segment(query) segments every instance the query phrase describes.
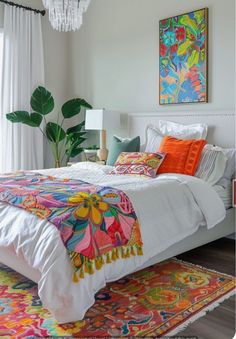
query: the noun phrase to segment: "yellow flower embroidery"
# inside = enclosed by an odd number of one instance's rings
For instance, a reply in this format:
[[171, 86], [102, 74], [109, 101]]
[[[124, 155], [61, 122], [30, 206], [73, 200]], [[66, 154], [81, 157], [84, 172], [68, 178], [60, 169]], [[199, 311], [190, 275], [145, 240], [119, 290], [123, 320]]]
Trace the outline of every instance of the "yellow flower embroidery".
[[105, 202], [103, 200], [98, 194], [89, 194], [84, 192], [80, 192], [75, 195], [74, 196], [69, 198], [69, 202], [72, 203], [80, 205], [78, 209], [76, 209], [75, 213], [76, 217], [80, 218], [81, 219], [87, 219], [89, 218], [92, 222], [92, 223], [96, 225], [100, 225], [103, 219], [103, 213], [107, 211], [109, 209], [109, 205]]

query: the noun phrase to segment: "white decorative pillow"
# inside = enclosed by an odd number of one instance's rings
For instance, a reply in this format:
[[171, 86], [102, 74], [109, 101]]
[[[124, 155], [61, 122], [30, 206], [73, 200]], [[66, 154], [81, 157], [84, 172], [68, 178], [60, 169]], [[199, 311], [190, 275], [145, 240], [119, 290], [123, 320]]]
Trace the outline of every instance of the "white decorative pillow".
[[159, 129], [151, 125], [148, 125], [146, 131], [146, 145], [144, 151], [152, 153], [152, 152], [156, 152], [158, 151], [162, 140], [164, 136], [160, 131]]
[[159, 129], [162, 134], [172, 136], [181, 139], [206, 139], [207, 135], [208, 128], [206, 124], [202, 123], [187, 125], [185, 125], [169, 121], [159, 120]]
[[223, 176], [226, 166], [227, 159], [222, 149], [222, 148], [208, 144], [204, 147], [200, 160], [199, 165], [195, 174], [195, 176], [205, 181], [211, 185], [215, 185], [222, 176]]

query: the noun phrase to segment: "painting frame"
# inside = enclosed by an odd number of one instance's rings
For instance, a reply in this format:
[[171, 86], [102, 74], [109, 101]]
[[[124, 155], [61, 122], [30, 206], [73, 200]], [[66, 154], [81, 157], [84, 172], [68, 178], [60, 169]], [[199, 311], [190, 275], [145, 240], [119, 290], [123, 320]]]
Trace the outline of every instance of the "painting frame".
[[[176, 15], [168, 18], [159, 20], [159, 106], [168, 105], [192, 104], [201, 103], [209, 103], [208, 90], [209, 83], [208, 78], [208, 69], [209, 47], [209, 9], [206, 7], [188, 12], [181, 14]], [[193, 91], [194, 87], [190, 88], [192, 91], [192, 98], [188, 97], [184, 100], [178, 99], [175, 94], [175, 99], [170, 99], [166, 100], [166, 96], [162, 93], [165, 79], [162, 75], [162, 67], [165, 67], [162, 65], [163, 51], [163, 21], [171, 22], [174, 20], [178, 22], [180, 18], [187, 16], [191, 18], [195, 13], [201, 11], [204, 13], [204, 29], [203, 33], [201, 32], [204, 37], [204, 59], [199, 67], [200, 71], [201, 79], [198, 79], [203, 87], [202, 91], [199, 93], [199, 97], [200, 98], [196, 99], [196, 91]], [[183, 84], [179, 81], [175, 81], [178, 87]], [[199, 44], [198, 38], [197, 40], [193, 40], [193, 44]], [[183, 62], [182, 67], [186, 66], [186, 63]], [[187, 34], [185, 37], [185, 41], [187, 41]], [[171, 62], [171, 55], [169, 59]], [[197, 86], [194, 88], [198, 88]]]

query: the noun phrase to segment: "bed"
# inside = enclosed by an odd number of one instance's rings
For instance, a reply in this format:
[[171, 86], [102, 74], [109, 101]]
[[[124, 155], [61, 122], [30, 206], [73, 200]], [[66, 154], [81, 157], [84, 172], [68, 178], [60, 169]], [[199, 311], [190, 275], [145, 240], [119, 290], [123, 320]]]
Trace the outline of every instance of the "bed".
[[[44, 306], [50, 310], [59, 323], [63, 323], [82, 319], [86, 311], [94, 302], [94, 294], [109, 281], [114, 281], [125, 275], [184, 252], [206, 243], [234, 233], [234, 222], [235, 218], [234, 209], [225, 210], [223, 202], [216, 191], [201, 180], [183, 175], [162, 175], [155, 179], [128, 178], [124, 176], [113, 177], [108, 174], [110, 167], [95, 164], [81, 163], [70, 168], [55, 169], [39, 171], [43, 174], [64, 178], [70, 177], [101, 185], [109, 185], [123, 190], [129, 197], [138, 213], [138, 217], [141, 223], [141, 230], [144, 246], [144, 256], [134, 257], [119, 261], [106, 266], [94, 275], [87, 276], [76, 284], [71, 279], [72, 269], [66, 252], [56, 228], [45, 221], [37, 221], [36, 217], [14, 207], [0, 204], [0, 261], [39, 284], [39, 294]], [[233, 114], [222, 115], [216, 114], [214, 118], [214, 132], [210, 134], [211, 142], [227, 147], [234, 146], [233, 134], [227, 133], [221, 134], [222, 129], [231, 129], [235, 118]], [[147, 115], [129, 115], [129, 134], [139, 134], [146, 136], [143, 128], [144, 120], [147, 121]], [[195, 122], [196, 117], [187, 116], [189, 121], [186, 122], [186, 117], [179, 114], [176, 120], [187, 123]], [[156, 116], [150, 116], [151, 123], [156, 123]], [[157, 208], [153, 209], [153, 203], [156, 199]], [[36, 231], [36, 223], [42, 231]], [[164, 206], [168, 206], [170, 210], [166, 211]], [[157, 228], [157, 219], [161, 227]], [[200, 122], [203, 117], [197, 116]], [[208, 119], [212, 121], [212, 114]], [[175, 120], [174, 116], [169, 120]]]

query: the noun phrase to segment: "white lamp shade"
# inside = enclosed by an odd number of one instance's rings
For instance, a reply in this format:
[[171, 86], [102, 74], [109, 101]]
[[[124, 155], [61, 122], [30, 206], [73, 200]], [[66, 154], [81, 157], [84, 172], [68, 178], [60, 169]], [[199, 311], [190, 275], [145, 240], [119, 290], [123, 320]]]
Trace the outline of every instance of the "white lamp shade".
[[117, 127], [119, 128], [120, 124], [120, 114], [117, 112], [109, 111], [102, 109], [93, 109], [91, 110], [86, 110], [85, 129], [86, 130], [106, 130], [110, 128]]

